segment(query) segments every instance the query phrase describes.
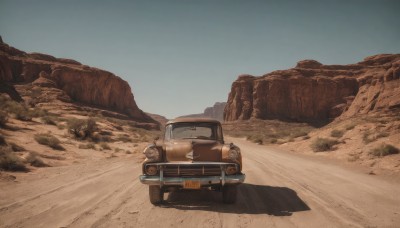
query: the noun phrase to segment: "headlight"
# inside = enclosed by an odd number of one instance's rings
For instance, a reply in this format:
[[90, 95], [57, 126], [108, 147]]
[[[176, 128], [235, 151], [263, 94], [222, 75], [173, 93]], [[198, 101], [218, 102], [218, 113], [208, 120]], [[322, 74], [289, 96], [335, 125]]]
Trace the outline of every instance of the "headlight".
[[151, 160], [159, 160], [160, 158], [160, 154], [158, 150], [155, 146], [148, 146], [144, 151], [144, 153], [147, 158]]
[[241, 150], [237, 147], [233, 147], [229, 150], [228, 155], [229, 159], [234, 160], [235, 160], [239, 157], [240, 151]]
[[237, 170], [236, 166], [227, 166], [225, 171], [227, 175], [231, 175], [236, 173], [237, 171]]
[[151, 175], [156, 175], [157, 173], [157, 167], [155, 166], [149, 165], [147, 166], [146, 166], [145, 170], [146, 174]]

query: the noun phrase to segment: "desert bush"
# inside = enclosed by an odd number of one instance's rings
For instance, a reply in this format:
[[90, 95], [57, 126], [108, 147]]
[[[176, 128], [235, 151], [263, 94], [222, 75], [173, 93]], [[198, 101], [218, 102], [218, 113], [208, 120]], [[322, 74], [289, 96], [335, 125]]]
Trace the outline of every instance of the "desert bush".
[[381, 132], [377, 134], [376, 137], [377, 138], [381, 138], [390, 136], [389, 135], [389, 133], [385, 132]]
[[68, 131], [76, 137], [74, 138], [85, 139], [92, 136], [95, 131], [97, 130], [97, 126], [96, 122], [93, 118], [89, 118], [85, 120], [73, 118], [67, 121], [68, 123]]
[[0, 111], [0, 127], [2, 127], [6, 126], [6, 125], [8, 121], [8, 114], [6, 112], [2, 111]]
[[31, 117], [44, 117], [49, 115], [49, 114], [47, 110], [36, 107], [32, 110], [32, 109], [29, 110]]
[[7, 145], [7, 144], [6, 140], [4, 136], [0, 134], [0, 145]]
[[333, 137], [338, 138], [342, 137], [344, 135], [344, 131], [335, 129], [333, 130], [332, 130], [330, 135]]
[[337, 142], [339, 141], [326, 138], [316, 138], [311, 145], [312, 150], [315, 152], [319, 152], [332, 150], [333, 146], [339, 143]]
[[107, 143], [103, 142], [99, 144], [102, 149], [107, 150], [111, 150], [111, 148]]
[[33, 153], [29, 153], [29, 154], [26, 158], [26, 162], [30, 164], [35, 167], [49, 167], [49, 165], [47, 164], [40, 158], [35, 154]]
[[303, 136], [302, 139], [305, 140], [312, 138], [307, 134], [308, 135]]
[[36, 134], [34, 137], [34, 138], [39, 144], [46, 145], [54, 149], [59, 150], [64, 150], [64, 148], [59, 144], [61, 143], [59, 139], [52, 135], [48, 134]]
[[384, 144], [384, 143], [370, 151], [370, 154], [376, 156], [381, 157], [393, 154], [397, 154], [399, 153], [399, 149], [394, 146], [389, 144]]
[[128, 142], [132, 142], [132, 139], [128, 136], [130, 135], [125, 134], [122, 134], [118, 135], [116, 140], [119, 141], [126, 142], [124, 143]]
[[372, 134], [368, 131], [365, 131], [363, 134], [363, 135], [362, 139], [365, 144], [367, 144], [376, 140], [375, 138], [369, 136]]
[[277, 143], [278, 140], [275, 138], [271, 138], [270, 140], [269, 138], [269, 143], [273, 144]]
[[19, 157], [12, 153], [9, 147], [0, 147], [0, 168], [1, 170], [14, 171], [27, 171], [27, 169], [25, 165], [21, 159]]
[[9, 145], [12, 151], [16, 152], [25, 151], [25, 148], [15, 143], [11, 142], [10, 141]]
[[52, 116], [48, 116], [48, 115], [46, 116], [42, 116], [41, 119], [43, 122], [44, 123], [50, 125], [57, 125], [56, 120], [56, 118]]
[[96, 143], [101, 142], [112, 142], [113, 140], [110, 136], [106, 135], [96, 134], [94, 134], [90, 137], [92, 141]]
[[351, 124], [347, 124], [345, 127], [346, 130], [350, 130], [354, 129], [357, 124], [355, 123], [349, 123]]
[[254, 134], [256, 135], [251, 135], [247, 136], [247, 140], [251, 141], [257, 144], [261, 144], [259, 145], [263, 144], [264, 140], [263, 141], [264, 137], [261, 135], [260, 135]]
[[96, 150], [96, 148], [95, 144], [91, 143], [86, 143], [88, 144], [83, 144], [79, 145], [79, 148], [82, 149], [92, 149]]
[[295, 138], [308, 135], [308, 134], [310, 130], [308, 129], [304, 129], [300, 128], [302, 129], [296, 129], [290, 133], [291, 137], [291, 138]]

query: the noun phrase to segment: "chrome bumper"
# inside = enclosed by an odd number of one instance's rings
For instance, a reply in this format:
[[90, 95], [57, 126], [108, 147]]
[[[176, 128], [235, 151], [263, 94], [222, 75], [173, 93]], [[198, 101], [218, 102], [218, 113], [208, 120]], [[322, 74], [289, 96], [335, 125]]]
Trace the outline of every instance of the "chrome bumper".
[[[169, 162], [167, 163], [150, 163], [145, 165], [157, 166], [160, 174], [156, 176], [142, 175], [139, 178], [141, 183], [149, 185], [170, 186], [183, 186], [185, 181], [193, 181], [200, 182], [200, 186], [220, 185], [224, 186], [226, 184], [239, 184], [244, 182], [245, 178], [245, 174], [227, 175], [225, 174], [225, 170], [227, 166], [234, 165], [238, 165], [234, 163], [218, 162]], [[209, 175], [204, 175], [205, 171], [203, 167], [203, 175], [185, 176], [181, 176], [179, 171], [179, 167], [194, 167], [192, 166], [211, 166], [219, 168], [219, 174]], [[178, 171], [177, 176], [164, 176], [164, 170], [170, 166], [178, 166]]]
[[219, 185], [232, 184], [239, 184], [244, 182], [245, 178], [245, 174], [240, 174], [236, 175], [230, 175], [216, 176], [194, 177], [166, 177], [160, 178], [160, 176], [151, 176], [143, 175], [139, 176], [141, 183], [149, 185], [170, 186], [183, 186], [184, 182], [189, 180], [192, 181], [199, 181], [201, 186]]

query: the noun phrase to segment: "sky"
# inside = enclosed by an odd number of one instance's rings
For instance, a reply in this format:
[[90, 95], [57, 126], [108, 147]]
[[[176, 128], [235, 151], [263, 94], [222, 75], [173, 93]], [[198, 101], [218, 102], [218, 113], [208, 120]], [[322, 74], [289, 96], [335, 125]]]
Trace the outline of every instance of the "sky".
[[400, 0], [320, 0], [316, 1], [284, 0], [275, 1], [263, 0], [104, 0], [34, 0], [0, 0], [0, 33], [5, 43], [27, 52], [41, 52], [61, 58], [71, 58], [85, 64], [112, 72], [129, 83], [139, 108], [147, 112], [158, 114], [171, 118], [188, 114], [199, 113], [216, 102], [226, 101], [233, 82], [241, 74], [262, 75], [272, 71], [294, 67], [298, 61], [305, 59], [314, 59], [324, 64], [347, 64], [359, 62], [365, 57], [381, 53], [400, 53]]

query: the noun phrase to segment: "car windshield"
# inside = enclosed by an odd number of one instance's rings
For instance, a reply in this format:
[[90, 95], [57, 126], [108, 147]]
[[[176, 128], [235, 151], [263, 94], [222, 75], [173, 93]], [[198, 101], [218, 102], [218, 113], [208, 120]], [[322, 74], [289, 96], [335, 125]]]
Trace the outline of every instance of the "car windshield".
[[171, 133], [170, 138], [173, 139], [201, 139], [216, 140], [218, 139], [218, 135], [219, 125], [214, 123], [176, 123], [170, 126], [169, 125], [170, 135]]

